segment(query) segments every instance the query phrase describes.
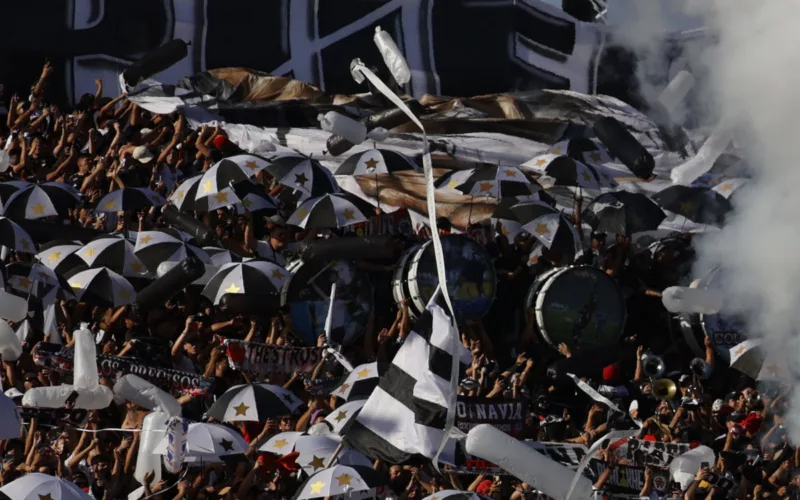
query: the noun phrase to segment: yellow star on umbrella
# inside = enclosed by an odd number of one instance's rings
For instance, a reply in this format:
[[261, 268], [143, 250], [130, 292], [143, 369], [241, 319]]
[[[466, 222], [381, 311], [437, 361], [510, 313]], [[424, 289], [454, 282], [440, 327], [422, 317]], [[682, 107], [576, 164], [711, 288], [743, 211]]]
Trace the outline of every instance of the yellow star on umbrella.
[[325, 483], [321, 481], [314, 482], [316, 483], [311, 484], [310, 493], [315, 494], [320, 494], [322, 490], [325, 485]]
[[725, 183], [727, 184], [723, 184], [721, 188], [721, 191], [726, 192], [730, 191], [733, 189], [733, 185], [729, 183]]
[[503, 172], [509, 177], [515, 177], [517, 172], [513, 170], [509, 169], [507, 169]]
[[233, 283], [231, 283], [231, 284], [228, 288], [224, 290], [227, 293], [239, 293], [240, 290], [242, 290]]
[[587, 172], [584, 172], [581, 174], [585, 181], [587, 182], [591, 182], [592, 178], [591, 174]]
[[146, 235], [140, 239], [140, 243], [144, 245], [148, 244], [153, 238], [149, 235]]
[[93, 257], [96, 253], [96, 249], [91, 247], [89, 249], [88, 247], [84, 253], [84, 256], [89, 257]]
[[48, 281], [50, 280], [50, 276], [46, 273], [42, 271], [39, 271], [37, 274], [40, 279]]
[[479, 185], [480, 191], [481, 192], [488, 192], [492, 190], [493, 184], [489, 182], [484, 182]]
[[252, 160], [248, 160], [245, 164], [245, 167], [249, 169], [254, 171], [255, 170], [259, 167], [258, 166], [257, 162]]
[[59, 252], [52, 252], [48, 257], [49, 262], [52, 263], [53, 263], [60, 259], [61, 255], [61, 253]]
[[735, 352], [735, 355], [739, 356], [740, 355], [746, 350], [744, 346], [740, 346]]
[[594, 152], [589, 155], [590, 157], [593, 161], [598, 162], [601, 160], [602, 156], [599, 152]]
[[543, 159], [540, 159], [535, 162], [535, 163], [537, 167], [541, 167], [548, 163], [547, 160]]
[[274, 269], [272, 272], [272, 277], [278, 279], [283, 279], [284, 277], [284, 276], [279, 269]]
[[276, 449], [282, 450], [282, 448], [288, 445], [288, 441], [284, 439], [280, 439], [280, 440], [275, 441], [274, 445]]
[[235, 416], [245, 416], [247, 411], [249, 408], [249, 406], [247, 406], [242, 402], [237, 406], [233, 407], [235, 411]]
[[223, 192], [221, 192], [214, 195], [214, 196], [217, 201], [218, 202], [222, 203], [223, 202], [228, 203], [228, 194]]
[[457, 187], [458, 183], [458, 181], [456, 180], [452, 180], [448, 183], [448, 187], [451, 189], [455, 189]]
[[358, 378], [361, 379], [367, 377], [370, 373], [370, 371], [366, 368], [365, 368], [358, 372], [357, 371]]
[[297, 210], [301, 218], [305, 218], [308, 214], [308, 210], [304, 208], [301, 208]]
[[208, 192], [209, 194], [212, 188], [212, 182], [209, 180], [207, 180], [203, 185], [203, 192], [207, 194]]
[[555, 154], [560, 154], [562, 150], [560, 146], [558, 147], [556, 147], [551, 151]]
[[352, 476], [343, 473], [343, 474], [335, 478], [338, 482], [339, 486], [345, 485], [349, 485], [351, 484]]
[[501, 233], [506, 236], [510, 233], [509, 229], [504, 225], [501, 224], [500, 229]]
[[545, 235], [549, 233], [549, 229], [547, 225], [545, 224], [540, 224], [542, 223], [536, 225], [535, 231], [536, 233], [541, 235]]
[[316, 473], [317, 469], [321, 469], [325, 467], [324, 458], [320, 457], [315, 456], [317, 455], [312, 455], [313, 459], [309, 462], [308, 466], [312, 467]]
[[365, 163], [367, 167], [369, 170], [373, 170], [376, 168], [379, 163], [380, 162], [374, 159], [370, 159], [365, 162]]
[[52, 495], [49, 493], [45, 494], [38, 494], [40, 500], [53, 500]]
[[346, 221], [350, 221], [354, 219], [355, 217], [353, 210], [349, 209], [345, 209], [343, 213], [343, 217], [344, 217]]
[[347, 390], [350, 386], [350, 385], [345, 383], [339, 388], [338, 392], [343, 393], [347, 391]]
[[31, 244], [28, 240], [24, 239], [23, 238], [20, 242], [21, 246], [26, 250], [29, 249], [29, 248]]
[[45, 206], [40, 203], [37, 203], [31, 207], [32, 212], [36, 215], [43, 215], [45, 211]]
[[28, 288], [32, 285], [33, 281], [30, 279], [26, 277], [22, 277], [18, 280], [18, 284], [22, 287], [27, 289]]
[[249, 198], [244, 198], [246, 199], [242, 200], [242, 204], [248, 209], [253, 205], [253, 201]]
[[689, 202], [684, 202], [680, 203], [680, 211], [684, 213], [693, 211], [694, 207], [693, 203]]
[[177, 191], [174, 196], [178, 201], [182, 200], [185, 194], [183, 191]]
[[120, 300], [126, 301], [130, 299], [130, 293], [126, 290], [121, 290], [118, 292], [118, 296]]
[[112, 210], [115, 209], [116, 203], [116, 201], [114, 200], [110, 200], [104, 203], [104, 208], [108, 210]]
[[341, 421], [346, 419], [347, 417], [347, 412], [345, 411], [339, 411], [335, 419], [337, 422], [341, 422]]
[[141, 263], [137, 262], [133, 262], [130, 266], [133, 271], [140, 274], [146, 271], [144, 267]]
[[78, 288], [78, 289], [82, 288], [82, 284], [78, 282], [70, 282], [69, 284], [71, 288]]

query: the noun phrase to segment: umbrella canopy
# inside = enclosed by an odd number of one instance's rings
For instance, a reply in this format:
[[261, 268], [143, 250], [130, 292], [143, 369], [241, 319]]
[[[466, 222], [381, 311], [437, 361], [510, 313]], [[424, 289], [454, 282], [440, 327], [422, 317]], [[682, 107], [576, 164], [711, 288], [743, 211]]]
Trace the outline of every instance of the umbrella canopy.
[[232, 387], [216, 400], [206, 414], [207, 416], [223, 422], [248, 421], [264, 421], [268, 418], [272, 418], [292, 414], [303, 404], [302, 400], [289, 391], [279, 386], [267, 384], [246, 384]]
[[409, 157], [400, 153], [394, 151], [382, 149], [371, 149], [356, 154], [349, 157], [335, 170], [334, 175], [351, 175], [355, 176], [368, 175], [387, 174], [407, 170], [415, 170], [419, 168], [417, 164]]
[[588, 138], [578, 137], [556, 143], [546, 152], [555, 155], [565, 155], [578, 161], [588, 164], [604, 164], [612, 161], [611, 156], [607, 149], [597, 141]]
[[82, 301], [97, 305], [114, 308], [133, 303], [136, 297], [136, 293], [132, 285], [123, 277], [107, 268], [99, 268], [97, 269], [90, 269], [76, 274], [70, 279], [69, 283], [78, 301]]
[[241, 205], [247, 210], [251, 212], [262, 212], [266, 213], [268, 211], [274, 213], [278, 211], [278, 203], [266, 193], [263, 185], [257, 184], [250, 181], [245, 181], [233, 185], [232, 188], [236, 197]]
[[510, 242], [513, 242], [517, 235], [524, 232], [522, 225], [517, 219], [516, 215], [511, 211], [511, 207], [524, 203], [535, 202], [542, 202], [555, 207], [556, 201], [542, 189], [534, 195], [510, 197], [500, 200], [490, 220], [492, 227], [508, 238]]
[[425, 500], [486, 500], [492, 498], [468, 491], [454, 490], [441, 490], [443, 491], [438, 491], [422, 499]]
[[506, 167], [488, 166], [462, 171], [453, 171], [439, 178], [436, 183], [436, 187], [446, 186], [467, 195], [500, 198], [508, 196], [522, 196], [529, 195], [541, 190], [543, 188], [529, 175], [516, 167]]
[[19, 410], [14, 401], [4, 394], [0, 394], [0, 439], [4, 440], [20, 438], [21, 434], [21, 425], [22, 421], [19, 412]]
[[36, 256], [40, 263], [66, 278], [69, 278], [76, 273], [88, 269], [88, 265], [75, 253], [83, 247], [80, 243], [65, 243], [43, 248]]
[[0, 183], [0, 200], [4, 207], [12, 195], [18, 191], [26, 188], [32, 185], [32, 183], [25, 181], [8, 181]]
[[[247, 181], [252, 174], [250, 169], [244, 169], [235, 161], [226, 158], [219, 161], [203, 173], [199, 182], [200, 188], [195, 195], [197, 199], [218, 193], [224, 190], [233, 184], [243, 181]], [[241, 162], [246, 166], [246, 161]]]
[[0, 245], [5, 246], [12, 250], [27, 253], [35, 253], [36, 249], [33, 240], [25, 230], [11, 220], [5, 217], [0, 217]]
[[168, 228], [156, 231], [143, 231], [138, 233], [134, 251], [135, 255], [151, 272], [155, 272], [161, 262], [181, 262], [191, 255], [197, 258], [205, 264], [211, 264], [211, 258], [199, 247], [191, 236], [175, 229]]
[[544, 154], [531, 159], [522, 165], [553, 179], [553, 185], [569, 186], [590, 189], [612, 188], [617, 186], [613, 173], [604, 167], [597, 165], [589, 165], [569, 157], [561, 155]]
[[227, 249], [215, 247], [203, 247], [202, 249], [209, 257], [211, 264], [217, 266], [221, 266], [225, 264], [242, 262], [245, 258]]
[[[301, 466], [306, 473], [310, 475], [323, 469], [341, 443], [341, 439], [337, 434], [317, 435], [310, 435], [298, 432], [283, 432], [272, 437], [260, 447], [258, 451], [273, 453], [279, 455], [284, 455], [294, 451], [300, 453], [295, 462]], [[337, 457], [345, 460], [352, 464], [360, 465], [368, 467], [371, 465], [370, 460], [355, 451]]]
[[302, 199], [316, 198], [326, 194], [338, 192], [339, 188], [330, 171], [316, 161], [306, 157], [297, 155], [283, 155], [272, 159], [270, 164], [265, 170], [281, 184], [299, 192]]
[[724, 181], [714, 186], [712, 189], [724, 197], [730, 199], [733, 194], [742, 186], [747, 183], [751, 179], [743, 178], [732, 178]]
[[130, 211], [157, 206], [161, 206], [166, 204], [166, 200], [160, 195], [150, 189], [142, 188], [130, 188], [126, 187], [111, 192], [99, 200], [95, 208], [95, 212], [107, 212]]
[[531, 234], [549, 250], [567, 255], [573, 255], [581, 250], [581, 239], [571, 221], [564, 216], [558, 211], [542, 202], [532, 202], [511, 207], [511, 211], [516, 215], [524, 230]]
[[[187, 449], [186, 454], [187, 461], [204, 461], [211, 462], [220, 461], [219, 457], [245, 454], [249, 446], [243, 437], [233, 429], [223, 425], [207, 423], [190, 423], [186, 436]], [[167, 454], [167, 437], [165, 436], [156, 446], [153, 453], [163, 455]], [[196, 460], [187, 460], [192, 458]]]
[[346, 401], [353, 401], [367, 398], [378, 385], [380, 375], [377, 362], [373, 362], [360, 365], [354, 368], [336, 390], [331, 394]]
[[70, 209], [75, 207], [80, 199], [80, 193], [73, 187], [67, 184], [56, 182], [49, 182], [41, 184], [31, 184], [16, 191], [10, 196], [4, 206], [4, 215], [16, 219], [36, 219], [53, 216], [66, 217]]
[[62, 297], [69, 298], [74, 297], [71, 287], [65, 278], [59, 275], [51, 269], [39, 263], [32, 263], [19, 261], [6, 265], [6, 273], [8, 277], [8, 284], [13, 288], [19, 291], [27, 293], [31, 293], [38, 297], [44, 297], [52, 288], [57, 288], [67, 293]]
[[708, 188], [679, 185], [673, 185], [653, 195], [653, 200], [666, 210], [681, 215], [694, 222], [719, 225], [723, 224], [726, 214], [732, 210], [732, 206], [728, 199], [717, 191]]
[[270, 165], [269, 161], [263, 157], [251, 154], [241, 154], [232, 156], [226, 158], [227, 161], [235, 163], [246, 174], [251, 177], [265, 168]]
[[228, 206], [238, 201], [234, 193], [232, 188], [226, 186], [223, 190], [211, 194], [210, 184], [205, 184], [209, 189], [209, 193], [204, 193], [205, 188], [200, 189], [201, 185], [202, 175], [198, 175], [184, 180], [172, 194], [168, 198], [169, 202], [180, 210], [193, 210], [205, 212]]
[[343, 405], [338, 407], [331, 412], [325, 419], [332, 427], [333, 431], [338, 434], [341, 434], [349, 421], [357, 415], [366, 402], [366, 398], [364, 399], [347, 402]]
[[730, 349], [730, 366], [735, 369], [757, 380], [764, 364], [765, 356], [763, 351], [760, 347], [761, 343], [759, 340], [747, 340], [738, 344]]
[[101, 235], [85, 245], [75, 253], [91, 268], [106, 267], [127, 277], [142, 277], [148, 270], [144, 263], [135, 255], [135, 246], [120, 233], [110, 233], [112, 234]]
[[366, 491], [386, 484], [384, 477], [374, 470], [368, 467], [336, 465], [316, 473], [310, 477], [299, 489], [294, 499], [299, 500], [329, 497], [361, 491]]
[[75, 484], [71, 482], [52, 476], [40, 473], [30, 473], [24, 475], [0, 488], [0, 492], [6, 495], [13, 500], [91, 500], [92, 498]]
[[327, 194], [316, 198], [311, 198], [302, 203], [289, 218], [286, 223], [308, 229], [319, 228], [339, 228], [363, 222], [368, 220], [370, 211], [375, 210], [367, 203], [354, 196], [346, 194]]
[[582, 215], [582, 220], [586, 222], [596, 231], [609, 232], [629, 236], [635, 233], [657, 229], [666, 216], [656, 203], [642, 193], [632, 193], [624, 191], [603, 193], [591, 201]]
[[235, 294], [256, 293], [262, 295], [279, 293], [290, 274], [286, 269], [272, 262], [251, 260], [246, 262], [226, 264], [209, 280], [201, 294], [217, 305], [224, 294]]

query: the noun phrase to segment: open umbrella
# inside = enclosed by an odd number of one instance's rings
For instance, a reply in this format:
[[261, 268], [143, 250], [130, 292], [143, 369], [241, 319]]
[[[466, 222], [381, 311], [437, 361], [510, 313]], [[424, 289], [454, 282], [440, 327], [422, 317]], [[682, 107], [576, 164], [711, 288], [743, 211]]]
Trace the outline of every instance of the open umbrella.
[[112, 233], [99, 236], [82, 247], [76, 254], [91, 268], [106, 267], [127, 277], [143, 277], [148, 270], [144, 263], [135, 255], [135, 246], [120, 233]]
[[377, 362], [373, 362], [360, 365], [354, 368], [336, 390], [334, 390], [331, 394], [346, 401], [353, 401], [361, 399], [366, 399], [378, 385], [380, 375]]
[[57, 288], [66, 293], [61, 295], [64, 298], [73, 298], [74, 294], [67, 280], [51, 269], [41, 264], [18, 261], [6, 265], [6, 271], [9, 286], [21, 292], [30, 293], [38, 297], [42, 298], [53, 289]]
[[12, 250], [27, 253], [36, 253], [36, 249], [33, 240], [27, 232], [21, 227], [10, 219], [4, 217], [0, 217], [0, 245], [7, 247]]
[[[249, 446], [243, 437], [233, 429], [223, 425], [208, 423], [190, 423], [186, 436], [186, 459], [187, 463], [196, 462], [222, 462], [221, 457], [233, 455], [242, 455], [247, 452]], [[163, 455], [167, 454], [167, 439], [166, 435], [155, 447], [153, 453]]]
[[37, 219], [52, 216], [66, 217], [69, 210], [77, 205], [80, 199], [80, 193], [73, 187], [67, 184], [56, 182], [48, 182], [40, 184], [30, 184], [13, 193], [8, 199], [4, 206], [4, 215], [16, 219]]
[[335, 175], [350, 175], [357, 176], [366, 175], [389, 174], [400, 171], [415, 170], [419, 168], [417, 164], [409, 157], [401, 153], [395, 151], [383, 149], [370, 149], [365, 151], [355, 154], [347, 158], [334, 172]]
[[274, 177], [281, 184], [299, 192], [301, 199], [316, 198], [326, 194], [338, 192], [339, 188], [330, 171], [318, 162], [304, 156], [296, 155], [282, 155], [270, 160], [271, 164], [264, 170]]
[[747, 183], [751, 179], [743, 178], [732, 178], [722, 181], [711, 189], [729, 200], [733, 194], [742, 186]]
[[547, 152], [554, 155], [564, 155], [587, 164], [602, 164], [612, 161], [610, 153], [597, 141], [582, 137], [578, 137], [555, 143]]
[[91, 500], [92, 498], [75, 484], [57, 477], [35, 472], [26, 474], [0, 488], [0, 493], [2, 493], [12, 500]]
[[79, 242], [59, 241], [49, 242], [52, 245], [42, 244], [39, 253], [35, 256], [39, 262], [66, 278], [69, 278], [76, 273], [88, 269], [88, 265], [75, 253], [84, 246]]
[[132, 188], [127, 187], [110, 192], [99, 200], [95, 208], [95, 212], [107, 212], [130, 211], [157, 206], [161, 206], [166, 204], [166, 200], [160, 195], [150, 189], [142, 188]]
[[527, 161], [522, 165], [553, 179], [553, 185], [569, 186], [587, 189], [593, 189], [612, 188], [617, 186], [613, 173], [604, 167], [597, 165], [590, 165], [563, 155], [544, 154]]
[[251, 154], [240, 154], [232, 156], [226, 158], [227, 161], [235, 163], [246, 174], [251, 177], [265, 168], [270, 165], [269, 161], [263, 157]]
[[582, 215], [583, 221], [589, 224], [595, 231], [608, 232], [629, 236], [635, 233], [657, 229], [666, 216], [656, 203], [644, 194], [620, 191], [601, 194], [592, 200], [588, 205]]
[[666, 210], [683, 216], [687, 219], [699, 223], [721, 225], [724, 221], [726, 214], [732, 210], [732, 206], [728, 199], [717, 191], [704, 187], [698, 187], [679, 185], [674, 185], [666, 188], [652, 196], [653, 200]]
[[0, 182], [0, 200], [4, 206], [13, 194], [20, 190], [24, 189], [33, 184], [26, 181], [7, 181], [5, 182]]
[[293, 500], [300, 500], [330, 497], [362, 491], [366, 491], [386, 484], [385, 478], [372, 468], [367, 467], [336, 465], [312, 475], [298, 490]]
[[224, 294], [244, 294], [248, 293], [261, 295], [278, 294], [290, 274], [285, 268], [271, 262], [252, 260], [247, 262], [226, 264], [211, 278], [203, 290], [201, 294], [217, 305]]
[[500, 200], [490, 220], [492, 227], [497, 229], [500, 233], [505, 235], [512, 243], [517, 235], [523, 232], [522, 226], [515, 215], [511, 210], [513, 206], [525, 203], [534, 202], [542, 202], [555, 207], [556, 201], [542, 189], [533, 195], [524, 196], [508, 197]]
[[162, 262], [180, 262], [192, 255], [205, 264], [211, 264], [211, 258], [200, 248], [196, 244], [195, 240], [187, 234], [171, 228], [154, 231], [143, 231], [138, 233], [134, 251], [135, 255], [151, 272], [155, 272]]
[[369, 204], [354, 196], [347, 194], [326, 194], [319, 197], [309, 199], [303, 202], [288, 219], [287, 223], [307, 229], [324, 228], [341, 228], [369, 220], [369, 214], [372, 208]]
[[[313, 435], [297, 432], [283, 432], [272, 437], [260, 447], [258, 451], [273, 453], [279, 455], [284, 455], [294, 451], [300, 453], [295, 462], [301, 466], [306, 473], [310, 475], [323, 469], [335, 452], [341, 443], [341, 439], [337, 434]], [[348, 450], [337, 457], [337, 461], [345, 465], [359, 465], [367, 467], [371, 466], [371, 462], [363, 455], [352, 450]]]
[[19, 412], [19, 410], [14, 401], [4, 394], [0, 394], [0, 439], [4, 440], [20, 438], [21, 434], [21, 425], [22, 421]]
[[366, 402], [366, 398], [360, 400], [350, 401], [335, 409], [324, 419], [331, 425], [333, 432], [341, 434], [349, 421], [357, 415]]
[[[199, 184], [200, 187], [195, 195], [196, 199], [215, 194], [224, 190], [232, 184], [248, 180], [252, 174], [248, 168], [243, 169], [237, 162], [226, 158], [219, 161], [202, 174]], [[247, 162], [242, 162], [245, 166]]]
[[200, 190], [201, 186], [202, 175], [198, 175], [184, 180], [173, 193], [169, 196], [168, 201], [180, 210], [193, 210], [206, 212], [231, 205], [236, 197], [231, 187], [226, 187], [220, 191], [212, 193], [210, 185], [206, 184], [209, 190], [209, 193], [204, 193], [205, 189]]
[[97, 305], [114, 308], [133, 303], [136, 297], [136, 293], [132, 285], [124, 278], [118, 274], [106, 268], [88, 269], [74, 275], [69, 281], [77, 300]]
[[492, 498], [468, 491], [454, 490], [442, 490], [427, 496], [423, 500], [488, 500]]
[[454, 171], [444, 175], [436, 180], [436, 187], [446, 186], [467, 195], [492, 197], [498, 199], [509, 196], [521, 196], [530, 195], [542, 189], [538, 182], [525, 172], [515, 167], [486, 166], [463, 171]]
[[232, 387], [216, 400], [207, 412], [206, 416], [225, 422], [246, 421], [264, 421], [268, 418], [272, 418], [292, 414], [303, 404], [302, 400], [286, 389], [279, 386], [267, 384], [246, 384]]
[[227, 249], [215, 247], [203, 247], [202, 249], [209, 257], [212, 265], [221, 266], [225, 264], [242, 262], [245, 258]]
[[518, 205], [511, 207], [511, 211], [516, 215], [524, 230], [533, 236], [547, 248], [552, 251], [567, 255], [573, 255], [581, 250], [581, 239], [571, 221], [555, 209], [542, 202], [533, 202]]

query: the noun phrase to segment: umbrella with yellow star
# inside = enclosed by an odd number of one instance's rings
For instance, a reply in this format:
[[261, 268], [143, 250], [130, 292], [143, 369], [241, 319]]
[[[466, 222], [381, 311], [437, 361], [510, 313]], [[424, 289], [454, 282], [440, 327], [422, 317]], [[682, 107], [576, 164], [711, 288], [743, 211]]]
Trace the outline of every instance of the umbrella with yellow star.
[[72, 482], [50, 475], [35, 472], [23, 475], [0, 488], [0, 493], [13, 500], [89, 500], [93, 498]]
[[335, 465], [335, 466], [322, 470], [312, 475], [297, 491], [294, 500], [301, 500], [317, 498], [333, 497], [337, 495], [345, 495], [357, 492], [364, 492], [386, 485], [388, 478], [370, 467], [358, 466]]
[[523, 229], [535, 238], [545, 247], [551, 251], [566, 255], [574, 255], [581, 250], [581, 239], [572, 222], [557, 210], [543, 202], [531, 202], [511, 207], [511, 211], [515, 214]]
[[[189, 424], [186, 439], [187, 445], [185, 463], [215, 463], [223, 462], [223, 457], [234, 455], [243, 455], [248, 451], [249, 446], [245, 439], [235, 430], [230, 427], [219, 424], [194, 422]], [[167, 435], [154, 447], [153, 453], [160, 455], [167, 455]]]
[[203, 175], [198, 175], [186, 179], [169, 195], [168, 201], [180, 210], [193, 210], [206, 212], [230, 206], [240, 201], [233, 191], [232, 187], [226, 186], [221, 190], [212, 192], [212, 184], [208, 181], [201, 182]]
[[290, 274], [286, 269], [272, 262], [257, 260], [223, 265], [216, 274], [210, 278], [201, 294], [217, 305], [225, 294], [237, 294], [256, 293], [260, 295], [279, 295], [280, 291]]
[[148, 269], [136, 255], [134, 245], [120, 233], [110, 233], [101, 235], [88, 243], [75, 253], [80, 258], [91, 268], [107, 268], [126, 277], [138, 278], [147, 277]]
[[217, 247], [206, 246], [201, 248], [209, 257], [212, 265], [217, 266], [221, 266], [225, 264], [243, 262], [245, 258], [228, 249]]
[[36, 259], [45, 266], [68, 279], [78, 272], [88, 269], [88, 265], [75, 253], [83, 247], [81, 242], [75, 241], [55, 240], [41, 245], [39, 253], [36, 255]]
[[7, 181], [5, 182], [0, 182], [0, 201], [4, 207], [5, 205], [13, 194], [20, 190], [25, 189], [31, 185], [32, 183], [25, 181]]
[[608, 151], [599, 141], [581, 137], [578, 137], [558, 142], [548, 149], [547, 153], [555, 155], [565, 155], [586, 164], [604, 164], [612, 161], [611, 155]]
[[727, 214], [733, 209], [729, 200], [717, 191], [705, 187], [676, 185], [668, 187], [653, 195], [652, 199], [665, 210], [681, 215], [694, 222], [705, 224], [722, 225]]
[[657, 204], [643, 193], [635, 193], [624, 191], [617, 191], [602, 194], [592, 200], [587, 206], [582, 215], [582, 220], [590, 225], [594, 231], [607, 232], [628, 236], [633, 234], [657, 229], [666, 217], [666, 215]]
[[203, 173], [198, 183], [200, 187], [195, 194], [195, 198], [198, 199], [221, 192], [228, 188], [232, 185], [244, 181], [248, 181], [253, 174], [253, 170], [246, 167], [247, 164], [245, 160], [240, 160], [234, 161], [229, 158], [225, 158], [214, 164], [213, 166]]
[[240, 154], [225, 158], [225, 160], [237, 164], [242, 171], [249, 177], [253, 177], [256, 174], [270, 165], [270, 161], [263, 157], [251, 154]]
[[287, 223], [307, 229], [340, 228], [366, 221], [374, 209], [366, 202], [352, 195], [343, 193], [341, 194], [328, 194], [315, 198], [309, 199], [302, 203], [289, 218]]
[[95, 212], [106, 212], [131, 211], [156, 206], [162, 206], [166, 204], [166, 200], [159, 194], [149, 189], [143, 188], [126, 187], [111, 192], [99, 200], [95, 207]]
[[4, 206], [4, 215], [14, 219], [36, 219], [53, 216], [67, 217], [70, 209], [74, 208], [79, 202], [81, 197], [80, 192], [70, 185], [58, 182], [47, 182], [40, 184], [31, 184], [18, 190], [11, 195]]
[[332, 431], [337, 434], [341, 434], [344, 430], [348, 422], [357, 415], [366, 402], [366, 398], [360, 400], [350, 401], [334, 409], [325, 417], [325, 421], [332, 427]]
[[526, 196], [507, 197], [501, 200], [498, 204], [490, 219], [491, 225], [499, 234], [503, 234], [509, 241], [513, 243], [517, 235], [524, 232], [520, 223], [517, 219], [515, 214], [510, 210], [513, 206], [524, 203], [540, 201], [555, 207], [556, 201], [548, 194], [543, 190], [534, 194]]
[[242, 421], [263, 422], [268, 418], [274, 418], [295, 413], [304, 402], [290, 391], [279, 386], [268, 384], [245, 384], [232, 387], [218, 398], [207, 412], [206, 416], [225, 422], [235, 422]]
[[30, 235], [21, 227], [10, 219], [5, 217], [0, 217], [0, 245], [7, 247], [14, 251], [33, 254], [36, 253], [36, 247], [34, 242]]
[[54, 289], [58, 288], [62, 293], [59, 294], [59, 298], [66, 299], [74, 298], [74, 294], [67, 280], [51, 269], [41, 264], [18, 261], [6, 265], [6, 274], [8, 278], [7, 282], [10, 287], [20, 292], [27, 293], [40, 298], [44, 297]]
[[87, 270], [76, 274], [69, 279], [69, 283], [78, 301], [85, 302], [95, 305], [116, 308], [124, 305], [131, 304], [135, 301], [136, 293], [132, 285], [123, 277], [107, 268], [97, 268]]
[[597, 190], [607, 188], [613, 188], [618, 185], [611, 170], [599, 165], [590, 165], [566, 156], [546, 153], [535, 157], [520, 165], [552, 179], [552, 185], [567, 186]]
[[715, 185], [712, 189], [716, 192], [720, 194], [725, 198], [730, 199], [733, 194], [742, 186], [747, 183], [751, 179], [743, 178], [729, 178]]
[[319, 197], [326, 194], [340, 192], [339, 187], [330, 171], [315, 160], [304, 156], [291, 154], [287, 155], [279, 155], [270, 159], [271, 164], [264, 170], [271, 175], [282, 185], [294, 190], [301, 200]]
[[498, 199], [510, 196], [527, 196], [542, 190], [542, 188], [536, 180], [521, 169], [513, 167], [485, 166], [464, 171], [454, 171], [440, 177], [435, 183], [436, 188], [445, 187], [456, 190], [466, 195], [475, 196], [483, 196]]
[[423, 500], [486, 500], [492, 498], [474, 492], [457, 490], [440, 490], [422, 499]]
[[384, 149], [370, 149], [350, 156], [334, 171], [334, 175], [350, 175], [355, 176], [366, 175], [389, 174], [400, 171], [414, 170], [418, 170], [419, 166], [415, 163], [413, 159], [401, 153], [395, 151]]
[[136, 256], [151, 272], [155, 272], [162, 262], [180, 262], [192, 255], [205, 264], [211, 264], [211, 258], [199, 247], [191, 236], [176, 229], [167, 228], [155, 231], [143, 231], [138, 233], [134, 251]]
[[380, 374], [377, 361], [360, 365], [354, 368], [347, 376], [344, 381], [330, 394], [346, 401], [354, 401], [368, 398], [379, 382]]

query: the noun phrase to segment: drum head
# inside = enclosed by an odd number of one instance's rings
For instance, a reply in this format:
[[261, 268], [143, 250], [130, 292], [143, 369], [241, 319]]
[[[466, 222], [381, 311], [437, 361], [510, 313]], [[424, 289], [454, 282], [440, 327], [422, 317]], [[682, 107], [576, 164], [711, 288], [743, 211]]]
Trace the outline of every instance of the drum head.
[[[496, 273], [493, 263], [483, 248], [469, 238], [459, 235], [448, 235], [441, 238], [442, 247], [447, 277], [447, 288], [458, 320], [482, 318], [489, 310], [496, 292]], [[418, 313], [423, 311], [439, 284], [432, 242], [430, 241], [419, 248], [410, 266], [408, 276], [408, 284], [414, 306]]]
[[615, 344], [619, 341], [624, 332], [626, 317], [626, 307], [624, 297], [616, 281], [597, 268], [585, 266], [558, 269], [547, 276], [536, 295], [535, 303], [537, 326], [544, 339], [554, 347], [563, 342], [571, 348], [579, 347], [585, 350], [590, 350]]
[[329, 297], [333, 282], [337, 283], [331, 332], [334, 342], [344, 345], [350, 345], [363, 334], [374, 306], [373, 288], [367, 273], [359, 268], [352, 262], [339, 260], [327, 262], [306, 262], [299, 260], [291, 263], [286, 269], [293, 273], [284, 285], [281, 296], [281, 306], [288, 305], [295, 333], [305, 344], [316, 345], [316, 338], [323, 333], [329, 307]]

